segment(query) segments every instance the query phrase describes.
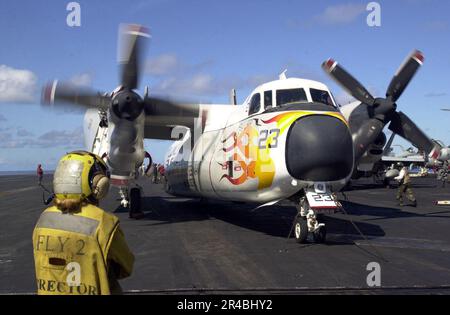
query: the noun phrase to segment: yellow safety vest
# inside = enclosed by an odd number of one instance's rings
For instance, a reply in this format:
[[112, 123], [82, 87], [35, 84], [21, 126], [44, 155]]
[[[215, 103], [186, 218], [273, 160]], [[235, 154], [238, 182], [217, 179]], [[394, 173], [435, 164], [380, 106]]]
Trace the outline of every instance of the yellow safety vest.
[[81, 211], [76, 213], [68, 213], [60, 211], [54, 206], [47, 209], [42, 213], [35, 227], [33, 234], [33, 243], [36, 277], [38, 294], [58, 295], [62, 294], [77, 295], [90, 295], [120, 293], [120, 287], [116, 280], [129, 276], [132, 272], [134, 257], [127, 245], [117, 217], [93, 205], [89, 204], [82, 207]]

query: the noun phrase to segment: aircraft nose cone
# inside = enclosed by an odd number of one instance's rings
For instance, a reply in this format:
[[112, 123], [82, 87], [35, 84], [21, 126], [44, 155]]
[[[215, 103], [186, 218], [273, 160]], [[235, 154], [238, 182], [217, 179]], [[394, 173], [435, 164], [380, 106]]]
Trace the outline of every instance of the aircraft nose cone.
[[350, 132], [345, 124], [335, 117], [324, 115], [311, 115], [299, 119], [291, 126], [286, 143], [286, 162], [287, 168], [291, 176], [298, 180], [311, 181], [334, 181], [346, 178], [352, 172], [353, 164], [353, 144]]

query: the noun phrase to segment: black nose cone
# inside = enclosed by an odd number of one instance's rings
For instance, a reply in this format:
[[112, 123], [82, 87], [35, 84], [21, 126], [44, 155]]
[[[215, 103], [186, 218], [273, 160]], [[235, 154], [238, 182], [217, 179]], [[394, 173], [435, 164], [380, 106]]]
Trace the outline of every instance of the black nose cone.
[[140, 115], [143, 110], [143, 106], [142, 101], [139, 95], [132, 91], [126, 91], [128, 90], [117, 93], [113, 99], [113, 104], [112, 108], [114, 113], [119, 117], [132, 121]]
[[335, 117], [324, 115], [311, 115], [299, 119], [291, 126], [286, 143], [286, 160], [287, 168], [291, 176], [299, 180], [310, 181], [334, 181], [346, 178], [351, 173], [353, 166], [353, 144], [350, 132], [345, 124]]

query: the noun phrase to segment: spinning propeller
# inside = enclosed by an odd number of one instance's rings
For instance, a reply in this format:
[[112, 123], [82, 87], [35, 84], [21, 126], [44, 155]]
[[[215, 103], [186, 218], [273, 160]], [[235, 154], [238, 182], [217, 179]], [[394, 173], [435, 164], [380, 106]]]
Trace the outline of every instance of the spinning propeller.
[[133, 121], [144, 111], [145, 115], [156, 116], [169, 116], [198, 117], [198, 106], [183, 104], [179, 104], [169, 101], [144, 95], [144, 99], [134, 91], [138, 88], [139, 82], [142, 72], [144, 53], [150, 37], [148, 29], [139, 25], [122, 25], [119, 30], [120, 40], [119, 48], [120, 84], [112, 93], [103, 93], [69, 83], [63, 83], [56, 81], [51, 82], [44, 87], [42, 93], [42, 103], [45, 105], [52, 105], [56, 103], [69, 103], [73, 106], [88, 108], [97, 108], [101, 110], [109, 110], [115, 114], [118, 118]]

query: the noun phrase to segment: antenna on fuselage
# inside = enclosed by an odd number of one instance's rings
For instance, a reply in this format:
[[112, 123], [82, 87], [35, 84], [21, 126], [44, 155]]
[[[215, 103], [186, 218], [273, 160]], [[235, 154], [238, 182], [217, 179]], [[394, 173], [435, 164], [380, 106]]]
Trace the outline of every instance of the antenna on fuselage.
[[233, 105], [237, 105], [236, 91], [235, 89], [231, 89], [230, 94], [230, 104]]
[[286, 68], [279, 76], [279, 80], [283, 80], [287, 79], [287, 78], [286, 74], [287, 70]]

